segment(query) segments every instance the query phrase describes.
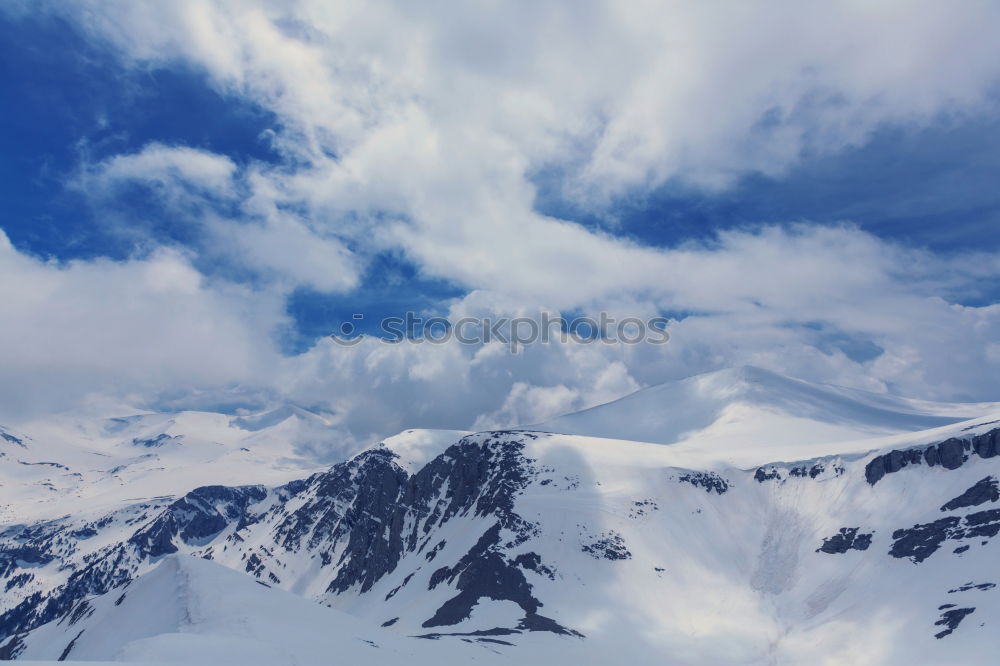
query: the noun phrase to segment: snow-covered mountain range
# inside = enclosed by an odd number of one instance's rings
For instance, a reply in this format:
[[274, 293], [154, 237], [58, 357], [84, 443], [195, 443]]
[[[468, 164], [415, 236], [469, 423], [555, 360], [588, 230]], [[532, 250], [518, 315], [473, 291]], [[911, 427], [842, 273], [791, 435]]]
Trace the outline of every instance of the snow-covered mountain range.
[[51, 423], [0, 432], [0, 658], [212, 663], [331, 663], [331, 654], [347, 663], [634, 663], [638, 664], [975, 663], [1000, 649], [997, 535], [1000, 523], [1000, 403], [941, 404], [812, 384], [753, 368], [739, 368], [654, 387], [609, 404], [518, 430], [479, 432], [417, 430], [398, 434], [330, 467], [316, 468], [298, 443], [324, 436], [322, 418], [293, 408], [242, 419], [205, 413], [151, 414], [86, 424]]

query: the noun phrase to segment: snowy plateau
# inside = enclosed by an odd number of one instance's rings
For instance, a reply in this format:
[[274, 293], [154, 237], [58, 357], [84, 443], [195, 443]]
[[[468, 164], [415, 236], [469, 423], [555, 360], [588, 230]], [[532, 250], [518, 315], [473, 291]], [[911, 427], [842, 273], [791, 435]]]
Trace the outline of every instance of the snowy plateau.
[[513, 430], [482, 432], [410, 430], [384, 440], [329, 467], [307, 454], [334, 431], [322, 417], [294, 406], [250, 416], [187, 412], [89, 420], [52, 419], [0, 428], [0, 659], [213, 664], [964, 664], [996, 662], [1000, 649], [1000, 403], [942, 404], [809, 383], [746, 366], [652, 387], [605, 405]]

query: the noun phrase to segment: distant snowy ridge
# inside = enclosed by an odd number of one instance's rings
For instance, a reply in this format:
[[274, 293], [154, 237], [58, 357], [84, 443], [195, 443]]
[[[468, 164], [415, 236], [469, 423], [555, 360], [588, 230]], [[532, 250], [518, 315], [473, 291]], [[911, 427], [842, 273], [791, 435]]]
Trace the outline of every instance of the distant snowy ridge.
[[311, 458], [305, 450], [317, 443], [335, 451], [337, 444], [325, 419], [300, 408], [286, 407], [255, 415], [240, 417], [206, 412], [146, 413], [106, 419], [84, 420], [62, 417], [26, 424], [27, 434], [9, 429], [0, 432], [0, 524], [49, 519], [71, 512], [103, 507], [111, 510], [124, 502], [183, 494], [198, 485], [259, 483], [271, 485], [302, 477], [325, 467]]
[[786, 443], [798, 445], [853, 440], [917, 431], [955, 423], [1000, 410], [1000, 403], [937, 403], [808, 382], [783, 376], [760, 368], [744, 366], [696, 376], [643, 389], [616, 401], [533, 425], [534, 429], [559, 433], [670, 444], [691, 441], [702, 447], [748, 447]]

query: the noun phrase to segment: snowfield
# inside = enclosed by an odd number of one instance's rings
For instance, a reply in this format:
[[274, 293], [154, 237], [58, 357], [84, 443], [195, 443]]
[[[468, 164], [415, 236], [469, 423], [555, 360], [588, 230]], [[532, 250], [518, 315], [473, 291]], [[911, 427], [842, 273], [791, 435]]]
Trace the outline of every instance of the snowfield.
[[[159, 660], [214, 663], [372, 663], [376, 664], [433, 663], [441, 657], [431, 642], [406, 638], [287, 592], [264, 585], [247, 576], [206, 560], [173, 554], [165, 558], [149, 572], [109, 594], [93, 599], [72, 625], [74, 636], [70, 653], [78, 660], [109, 659], [143, 662]], [[30, 643], [19, 658], [58, 660], [66, 650], [65, 627], [77, 616], [72, 616], [64, 623], [50, 623], [31, 633]], [[463, 643], [452, 643], [448, 650], [456, 660], [477, 661], [483, 651]]]
[[1000, 403], [937, 403], [826, 385], [818, 385], [787, 377], [757, 367], [745, 366], [697, 376], [644, 389], [613, 402], [551, 420], [531, 427], [543, 431], [668, 444], [689, 443], [696, 449], [718, 456], [747, 449], [786, 445], [797, 448], [807, 444], [830, 444], [917, 431], [954, 423], [1000, 411]]
[[112, 509], [129, 502], [182, 494], [199, 485], [262, 483], [272, 485], [303, 477], [322, 467], [299, 449], [327, 437], [328, 425], [318, 416], [301, 409], [287, 408], [248, 418], [201, 412], [182, 412], [170, 414], [141, 414], [89, 421], [67, 418], [47, 419], [0, 432], [0, 525], [54, 518], [85, 507]]
[[[803, 382], [746, 367], [647, 389], [619, 401], [517, 431], [406, 431], [331, 467], [314, 471], [279, 428], [301, 433], [294, 411], [254, 421], [267, 436], [254, 463], [227, 467], [230, 452], [201, 464], [205, 441], [236, 452], [253, 436], [221, 415], [142, 415], [142, 439], [129, 430], [117, 445], [102, 438], [102, 452], [167, 435], [156, 470], [149, 463], [137, 479], [153, 479], [164, 496], [133, 492], [136, 478], [54, 487], [50, 502], [36, 484], [61, 477], [21, 463], [44, 437], [38, 430], [1, 439], [4, 499], [14, 519], [0, 530], [0, 656], [7, 658], [208, 663], [329, 663], [973, 664], [1000, 650], [997, 534], [1000, 522], [1000, 404], [953, 405], [916, 401]], [[75, 450], [68, 435], [49, 457], [73, 473], [97, 446], [85, 438]]]

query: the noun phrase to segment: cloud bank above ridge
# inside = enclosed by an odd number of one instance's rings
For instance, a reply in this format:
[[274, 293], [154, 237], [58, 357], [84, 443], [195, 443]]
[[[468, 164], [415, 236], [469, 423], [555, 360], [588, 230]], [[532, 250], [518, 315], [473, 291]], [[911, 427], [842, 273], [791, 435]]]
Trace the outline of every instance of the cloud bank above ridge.
[[[862, 145], [881, 127], [911, 130], [995, 114], [1000, 62], [993, 38], [1000, 12], [988, 3], [948, 7], [933, 3], [759, 4], [719, 9], [696, 3], [585, 3], [470, 6], [370, 3], [334, 8], [327, 3], [79, 3], [48, 7], [89, 38], [110, 48], [127, 68], [194, 67], [216, 90], [266, 109], [277, 119], [265, 136], [275, 160], [241, 160], [200, 147], [151, 142], [121, 154], [82, 163], [68, 180], [137, 250], [129, 261], [46, 262], [5, 244], [0, 256], [5, 314], [16, 324], [0, 333], [9, 408], [7, 417], [75, 406], [84, 394], [117, 394], [147, 405], [187, 387], [245, 391], [322, 407], [339, 415], [346, 436], [362, 441], [411, 426], [482, 427], [534, 421], [615, 398], [644, 385], [728, 365], [751, 363], [807, 378], [941, 399], [995, 399], [1000, 355], [997, 306], [979, 292], [1000, 277], [1000, 260], [993, 252], [941, 254], [872, 235], [849, 221], [833, 226], [781, 220], [653, 247], [614, 232], [617, 203], [677, 182], [709, 193], [723, 191], [749, 172], [778, 178], [801, 161]], [[437, 313], [508, 314], [543, 309], [675, 317], [670, 346], [550, 346], [511, 356], [503, 349], [421, 345], [386, 346], [373, 340], [347, 350], [321, 340], [302, 355], [285, 355], [276, 339], [291, 323], [283, 303], [296, 288], [346, 295], [363, 283], [373, 256], [397, 254], [429, 279], [444, 280], [465, 294], [436, 304]], [[611, 221], [601, 230], [537, 212], [537, 173], [554, 173], [562, 197]], [[122, 192], [146, 191], [176, 234], [167, 241], [121, 211]]]

